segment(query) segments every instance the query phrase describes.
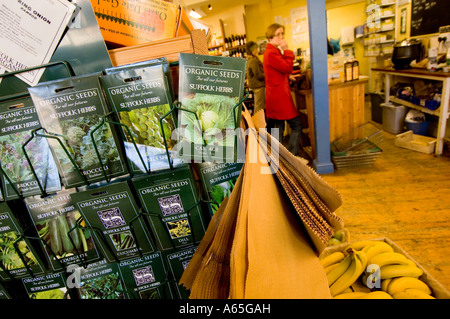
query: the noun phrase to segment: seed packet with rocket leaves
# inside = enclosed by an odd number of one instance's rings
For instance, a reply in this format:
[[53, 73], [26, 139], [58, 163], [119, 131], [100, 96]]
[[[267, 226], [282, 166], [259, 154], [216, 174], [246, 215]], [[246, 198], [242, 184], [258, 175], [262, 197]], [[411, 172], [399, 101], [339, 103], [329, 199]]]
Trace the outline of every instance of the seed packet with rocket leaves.
[[39, 196], [28, 197], [24, 199], [25, 204], [41, 240], [42, 245], [52, 269], [55, 271], [61, 270], [71, 264], [87, 264], [103, 258], [95, 245], [92, 232], [85, 227], [85, 222], [69, 195], [77, 191], [74, 189], [67, 189], [43, 198]]
[[31, 98], [28, 96], [9, 100], [0, 103], [0, 161], [3, 172], [0, 176], [5, 198], [5, 200], [19, 199], [19, 195], [24, 197], [41, 194], [45, 192], [50, 193], [55, 192], [61, 189], [61, 182], [57, 167], [49, 146], [47, 139], [33, 134], [33, 131], [39, 130], [41, 126], [35, 107]]
[[123, 279], [119, 269], [118, 263], [114, 262], [110, 263], [105, 260], [102, 260], [97, 262], [90, 264], [85, 268], [81, 267], [73, 270], [74, 279], [79, 278], [79, 282], [76, 282], [77, 286], [76, 286], [78, 293], [80, 299], [126, 299], [123, 282]]
[[126, 295], [128, 299], [174, 299], [174, 294], [168, 280], [168, 272], [163, 260], [161, 252], [157, 251], [155, 253], [132, 259], [120, 262], [119, 266], [124, 282]]
[[150, 226], [155, 237], [158, 248], [162, 251], [181, 247], [200, 242], [206, 230], [207, 224], [202, 213], [199, 196], [196, 189], [192, 172], [188, 164], [172, 170], [166, 170], [144, 177], [135, 178], [132, 182], [137, 193], [144, 212], [147, 214]]
[[122, 125], [121, 130], [124, 143], [126, 156], [130, 163], [130, 169], [133, 174], [145, 173], [170, 168], [169, 163], [180, 162], [180, 160], [176, 160], [176, 153], [172, 149], [177, 140], [172, 136], [175, 128], [174, 110], [169, 88], [162, 65], [154, 65], [149, 67], [130, 69], [101, 76], [100, 80], [108, 103]]
[[180, 156], [199, 162], [205, 161], [234, 162], [237, 156], [238, 143], [236, 128], [239, 128], [242, 106], [239, 102], [243, 99], [244, 92], [246, 59], [227, 57], [221, 57], [184, 53], [179, 54], [179, 100], [182, 104], [178, 114], [178, 142], [177, 146]]
[[86, 222], [91, 229], [97, 242], [97, 246], [101, 249], [103, 255], [109, 262], [113, 262], [132, 258], [151, 253], [155, 251], [155, 247], [150, 234], [144, 220], [139, 214], [139, 210], [132, 193], [131, 189], [126, 182], [117, 182], [109, 185], [71, 194], [72, 199]]
[[27, 236], [22, 236], [23, 234], [22, 228], [12, 213], [10, 208], [6, 202], [0, 203], [0, 279], [7, 280], [34, 276], [38, 276], [45, 273], [46, 271], [45, 267], [35, 249]]
[[28, 89], [35, 105], [42, 128], [53, 138], [48, 138], [51, 147], [57, 161], [58, 167], [64, 186], [68, 188], [106, 180], [127, 174], [127, 172], [115, 127], [105, 122], [105, 116], [109, 111], [103, 96], [98, 78], [101, 73], [94, 73], [64, 79], [45, 82]]
[[242, 169], [243, 163], [217, 163], [205, 162], [203, 163], [199, 163], [194, 166], [197, 172], [202, 185], [203, 195], [207, 200], [210, 214], [212, 217], [220, 206], [225, 197], [230, 197], [232, 191]]

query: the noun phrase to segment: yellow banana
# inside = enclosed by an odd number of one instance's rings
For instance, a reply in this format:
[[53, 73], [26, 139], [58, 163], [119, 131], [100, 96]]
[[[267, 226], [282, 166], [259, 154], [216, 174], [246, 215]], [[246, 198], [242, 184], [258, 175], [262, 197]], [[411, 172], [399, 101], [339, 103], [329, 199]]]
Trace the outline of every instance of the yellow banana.
[[392, 296], [395, 299], [436, 299], [436, 298], [426, 293], [421, 290], [412, 288], [411, 288], [398, 292]]
[[431, 295], [432, 292], [428, 285], [424, 282], [417, 278], [413, 277], [397, 277], [399, 278], [394, 278], [392, 279], [387, 291], [392, 295], [407, 289], [410, 288], [421, 290], [426, 293], [430, 295]]
[[380, 277], [383, 281], [383, 279], [398, 277], [406, 276], [409, 277], [420, 277], [423, 273], [423, 271], [419, 268], [415, 266], [409, 265], [387, 265], [380, 268]]
[[363, 296], [358, 299], [393, 299], [393, 297], [389, 294], [387, 292], [381, 291], [375, 291], [368, 293], [364, 296]]
[[341, 276], [346, 272], [350, 265], [352, 261], [352, 255], [347, 255], [338, 265], [332, 269], [326, 274], [329, 286], [330, 286]]
[[362, 258], [359, 251], [350, 251], [351, 263], [347, 270], [330, 286], [330, 292], [332, 296], [342, 293], [342, 292], [353, 284], [363, 272], [364, 270]]
[[382, 241], [374, 240], [360, 240], [362, 241], [357, 241], [350, 244], [347, 248], [350, 248], [356, 250], [361, 250], [365, 248], [366, 247], [374, 245]]
[[369, 261], [370, 260], [375, 256], [382, 253], [389, 252], [393, 252], [393, 247], [388, 244], [384, 242], [379, 242], [374, 245], [365, 247], [363, 250], [366, 254]]
[[369, 260], [369, 264], [375, 264], [379, 266], [380, 268], [386, 265], [391, 264], [402, 264], [406, 265], [408, 264], [408, 260], [403, 254], [394, 252], [385, 252], [376, 255]]
[[336, 299], [358, 299], [368, 294], [369, 293], [363, 292], [351, 292], [349, 293], [342, 293], [337, 295], [332, 298]]
[[366, 253], [363, 251], [358, 251], [356, 252], [360, 259], [362, 264], [363, 270], [365, 270], [368, 263], [368, 259]]
[[351, 287], [349, 287], [342, 292], [343, 293], [350, 293], [354, 292]]
[[339, 266], [340, 263], [337, 263], [333, 264], [325, 268], [325, 271], [327, 275], [330, 271], [338, 266]]
[[323, 257], [320, 261], [323, 267], [325, 268], [331, 265], [341, 261], [343, 260], [345, 256], [343, 252], [339, 251], [336, 251], [325, 257]]
[[390, 283], [392, 280], [392, 278], [386, 278], [388, 279], [381, 280], [381, 290], [387, 292], [388, 292], [388, 288], [390, 284]]

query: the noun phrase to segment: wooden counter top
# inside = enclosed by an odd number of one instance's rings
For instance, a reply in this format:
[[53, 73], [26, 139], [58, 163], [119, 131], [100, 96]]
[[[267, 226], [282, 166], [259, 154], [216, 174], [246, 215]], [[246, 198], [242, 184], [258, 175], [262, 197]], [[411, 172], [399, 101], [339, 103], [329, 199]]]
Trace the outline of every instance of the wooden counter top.
[[[348, 82], [332, 82], [328, 83], [329, 89], [336, 89], [341, 88], [363, 84], [367, 83], [369, 78], [367, 77], [362, 77], [360, 79]], [[301, 89], [295, 91], [298, 92], [298, 93], [304, 95], [311, 94], [312, 90], [313, 89]]]
[[398, 75], [415, 76], [425, 76], [444, 77], [442, 78], [450, 77], [450, 72], [436, 71], [428, 71], [427, 69], [417, 68], [398, 70], [395, 69], [390, 67], [391, 68], [372, 68], [372, 71], [391, 73]]

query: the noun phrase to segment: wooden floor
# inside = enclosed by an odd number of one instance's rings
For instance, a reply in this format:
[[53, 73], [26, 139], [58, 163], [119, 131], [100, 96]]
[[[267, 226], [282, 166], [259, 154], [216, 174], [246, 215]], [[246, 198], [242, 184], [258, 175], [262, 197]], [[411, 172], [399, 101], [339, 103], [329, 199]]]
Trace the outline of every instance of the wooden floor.
[[342, 195], [343, 203], [336, 213], [344, 219], [345, 225], [350, 233], [350, 240], [369, 239], [387, 237], [400, 246], [419, 263], [434, 277], [450, 290], [450, 156], [447, 151], [441, 156], [428, 155], [396, 147], [394, 143], [394, 135], [383, 132], [383, 142], [379, 145], [383, 151], [372, 168], [367, 168], [336, 170], [331, 174], [325, 174], [321, 176]]

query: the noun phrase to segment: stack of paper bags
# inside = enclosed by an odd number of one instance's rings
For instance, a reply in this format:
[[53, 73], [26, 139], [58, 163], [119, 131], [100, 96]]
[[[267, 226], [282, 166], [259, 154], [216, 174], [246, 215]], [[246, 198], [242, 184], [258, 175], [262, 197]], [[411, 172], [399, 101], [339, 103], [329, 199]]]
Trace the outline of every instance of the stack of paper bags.
[[326, 246], [328, 240], [338, 230], [343, 228], [343, 222], [334, 212], [342, 203], [340, 195], [330, 186], [302, 159], [293, 155], [274, 138], [258, 129], [265, 127], [264, 112], [259, 112], [251, 117], [247, 110], [243, 110], [243, 128], [249, 131], [246, 142], [246, 160], [238, 180], [230, 197], [224, 201], [212, 219], [203, 239], [185, 271], [179, 283], [190, 289], [190, 298], [237, 299], [249, 298], [254, 299], [270, 298], [291, 299], [331, 298], [325, 272], [319, 261], [318, 256]]

